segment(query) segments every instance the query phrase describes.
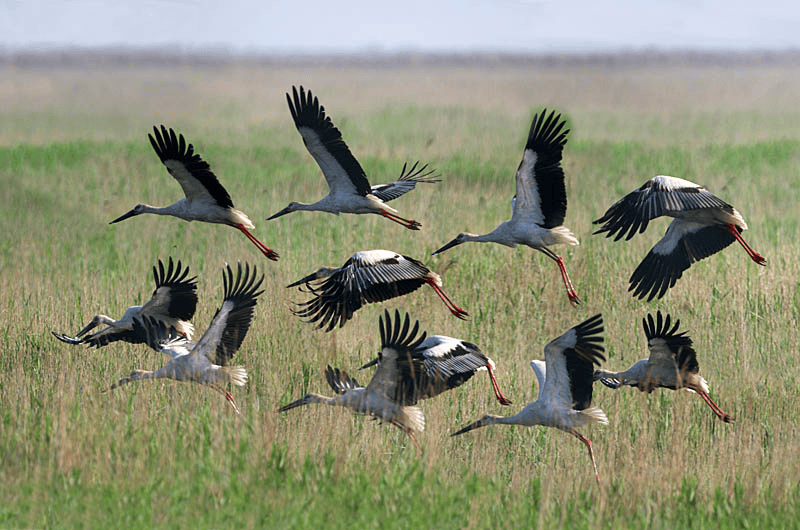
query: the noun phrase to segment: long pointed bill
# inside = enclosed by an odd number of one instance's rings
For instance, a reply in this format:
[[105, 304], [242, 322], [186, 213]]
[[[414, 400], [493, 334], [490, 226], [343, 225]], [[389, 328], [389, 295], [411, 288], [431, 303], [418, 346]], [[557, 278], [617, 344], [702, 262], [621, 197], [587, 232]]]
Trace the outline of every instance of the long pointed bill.
[[376, 358], [370, 361], [359, 368], [359, 370], [363, 370], [372, 366], [374, 366], [378, 364], [379, 360], [380, 359], [376, 357]]
[[451, 437], [463, 434], [472, 430], [482, 427], [487, 424], [482, 419], [466, 426], [460, 430], [456, 432], [451, 434]]
[[432, 253], [432, 255], [435, 255], [445, 251], [461, 243], [458, 239], [459, 238], [456, 238], [451, 241]]
[[305, 400], [305, 398], [302, 398], [298, 400], [286, 405], [279, 408], [277, 412], [284, 412], [307, 404]]
[[138, 215], [137, 209], [133, 209], [128, 212], [117, 218], [109, 222], [111, 223], [108, 224], [114, 224], [122, 221], [134, 216]]
[[275, 214], [267, 218], [267, 220], [272, 220], [292, 212], [293, 210], [289, 207], [287, 205], [287, 207], [283, 209]]

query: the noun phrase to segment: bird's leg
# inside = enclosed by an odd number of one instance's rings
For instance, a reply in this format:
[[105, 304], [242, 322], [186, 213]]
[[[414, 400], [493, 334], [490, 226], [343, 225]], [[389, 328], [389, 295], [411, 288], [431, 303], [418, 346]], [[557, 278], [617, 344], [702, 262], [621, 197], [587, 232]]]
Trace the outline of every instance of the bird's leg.
[[563, 258], [546, 247], [537, 248], [539, 250], [556, 262], [560, 270], [562, 277], [570, 303], [574, 306], [579, 306], [581, 302], [572, 284], [566, 269]]
[[267, 258], [274, 261], [278, 261], [279, 255], [275, 251], [269, 248], [261, 242], [245, 228], [242, 224], [235, 225], [242, 233], [246, 235]]
[[408, 429], [406, 431], [408, 435], [414, 444], [417, 450], [418, 456], [421, 454], [421, 447], [414, 435], [412, 430]]
[[754, 251], [745, 241], [742, 237], [739, 230], [733, 224], [729, 224], [724, 227], [734, 235], [735, 239], [739, 242], [752, 260], [758, 264], [763, 266], [766, 265], [766, 259]]
[[491, 367], [487, 365], [487, 370], [490, 377], [496, 398], [501, 405], [510, 405], [514, 403], [504, 396], [500, 390], [499, 386], [495, 378]]
[[241, 414], [239, 409], [231, 393], [226, 391], [225, 394], [226, 399], [231, 405], [237, 414]]
[[411, 230], [419, 230], [422, 226], [418, 221], [406, 219], [389, 212], [382, 210], [381, 209], [380, 214], [386, 218], [391, 220]]
[[592, 463], [598, 486], [600, 486], [600, 481], [598, 472], [593, 453], [592, 442], [588, 439], [584, 437], [580, 434], [576, 432], [573, 432], [574, 435], [585, 444], [588, 450], [590, 458]]
[[699, 388], [691, 388], [700, 395], [712, 410], [723, 422], [728, 423], [733, 423], [734, 419], [728, 414], [721, 410], [721, 409], [710, 397], [703, 389]]
[[452, 301], [439, 287], [436, 283], [436, 280], [432, 277], [428, 276], [424, 278], [429, 285], [430, 285], [455, 317], [464, 320], [469, 314], [464, 310], [455, 305]]

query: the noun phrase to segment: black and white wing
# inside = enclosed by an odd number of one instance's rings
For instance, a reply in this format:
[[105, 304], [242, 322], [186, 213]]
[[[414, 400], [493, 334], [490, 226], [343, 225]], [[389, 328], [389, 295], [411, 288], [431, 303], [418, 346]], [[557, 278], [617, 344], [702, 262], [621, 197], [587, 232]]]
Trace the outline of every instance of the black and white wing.
[[540, 114], [534, 116], [522, 160], [516, 172], [516, 195], [513, 203], [513, 216], [529, 218], [538, 225], [548, 229], [562, 225], [565, 217], [567, 205], [564, 171], [561, 166], [562, 153], [569, 129], [563, 130], [566, 123], [554, 110], [548, 115], [544, 109]]
[[209, 164], [201, 158], [199, 154], [195, 154], [193, 144], [187, 144], [182, 134], [177, 135], [173, 129], [161, 125], [161, 132], [154, 126], [154, 135], [147, 134], [156, 153], [169, 172], [180, 184], [187, 199], [215, 203], [224, 208], [233, 208], [233, 203], [229, 194], [212, 171]]
[[382, 345], [376, 372], [367, 387], [367, 393], [375, 393], [403, 406], [414, 405], [420, 398], [422, 386], [428, 384], [422, 358], [418, 351], [420, 344], [425, 340], [426, 332], [417, 337], [420, 323], [416, 320], [412, 329], [407, 313], [405, 319], [401, 324], [400, 311], [396, 311], [394, 325], [391, 320], [387, 310], [385, 315], [379, 318], [379, 323]]
[[650, 351], [650, 356], [648, 360], [649, 369], [660, 367], [663, 371], [671, 370], [675, 372], [676, 377], [678, 381], [677, 373], [699, 373], [699, 364], [696, 358], [696, 353], [693, 347], [693, 340], [687, 335], [688, 331], [677, 332], [681, 321], [677, 319], [671, 328], [671, 317], [668, 313], [664, 318], [659, 310], [655, 319], [652, 314], [648, 314], [646, 318], [642, 319], [643, 328], [648, 341], [648, 347]]
[[164, 321], [151, 316], [146, 315], [144, 316], [138, 316], [133, 318], [131, 334], [136, 340], [137, 343], [144, 343], [154, 350], [168, 355], [173, 358], [188, 354], [194, 347], [197, 344], [180, 336], [176, 336], [173, 329], [166, 325]]
[[257, 270], [254, 265], [251, 276], [249, 264], [244, 265], [244, 272], [240, 261], [235, 281], [230, 265], [226, 265], [226, 269], [223, 273], [224, 291], [224, 299], [222, 305], [217, 311], [210, 325], [193, 350], [191, 355], [203, 355], [212, 363], [223, 367], [235, 354], [241, 345], [250, 327], [258, 297], [264, 291], [258, 291], [263, 281], [263, 274], [256, 282]]
[[592, 222], [603, 225], [594, 234], [605, 233], [606, 237], [613, 237], [616, 242], [624, 236], [627, 241], [634, 236], [636, 232], [643, 233], [651, 220], [664, 215], [680, 216], [681, 212], [707, 208], [719, 208], [733, 215], [734, 208], [706, 190], [704, 187], [683, 179], [669, 176], [657, 176], [644, 183], [641, 187], [625, 196], [609, 208], [602, 217]]
[[312, 96], [311, 91], [306, 92], [301, 85], [298, 93], [297, 87], [292, 87], [292, 95], [286, 94], [287, 100], [292, 117], [307, 149], [319, 166], [332, 192], [348, 190], [365, 197], [371, 190], [365, 172], [344, 141], [340, 132], [335, 126], [316, 97]]
[[340, 395], [345, 393], [349, 390], [353, 390], [359, 388], [364, 388], [359, 383], [346, 372], [337, 368], [333, 368], [329, 365], [328, 365], [325, 373], [327, 382], [336, 393]]
[[401, 172], [401, 175], [397, 181], [387, 184], [376, 185], [371, 187], [371, 193], [385, 203], [397, 198], [405, 194], [414, 189], [417, 183], [437, 183], [442, 181], [434, 174], [434, 169], [429, 169], [427, 164], [418, 167], [419, 162], [415, 162], [408, 170], [405, 162]]
[[549, 343], [545, 348], [546, 378], [542, 395], [546, 400], [555, 400], [562, 404], [566, 404], [576, 410], [585, 410], [591, 406], [594, 366], [605, 360], [603, 343], [603, 323], [601, 314], [597, 314], [571, 329], [561, 336]]
[[[663, 238], [653, 247], [631, 275], [629, 289], [635, 297], [650, 300], [663, 297], [667, 290], [672, 287], [687, 269], [695, 262], [717, 253], [735, 241], [733, 234], [723, 227], [691, 222], [676, 218], [670, 224]], [[738, 226], [734, 228], [742, 232]]]
[[322, 281], [312, 285], [310, 281], [306, 283], [308, 290], [314, 297], [308, 301], [297, 304], [298, 308], [292, 310], [295, 315], [310, 322], [318, 322], [318, 328], [330, 331], [337, 326], [341, 327], [352, 318], [353, 313], [366, 304], [379, 302], [411, 293], [426, 283], [424, 277], [431, 271], [420, 262], [389, 250], [371, 250], [356, 253], [339, 269], [331, 273]]
[[155, 286], [151, 299], [141, 309], [141, 315], [165, 316], [176, 319], [187, 321], [192, 319], [195, 313], [198, 300], [197, 291], [196, 275], [188, 279], [189, 268], [182, 269], [180, 259], [175, 266], [171, 256], [166, 269], [160, 258], [157, 266], [152, 267]]

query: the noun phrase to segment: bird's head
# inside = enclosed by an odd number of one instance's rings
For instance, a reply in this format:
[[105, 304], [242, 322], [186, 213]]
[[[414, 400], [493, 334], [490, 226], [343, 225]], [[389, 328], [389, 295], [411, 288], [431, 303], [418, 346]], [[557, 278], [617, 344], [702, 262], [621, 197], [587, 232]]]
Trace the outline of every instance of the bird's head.
[[466, 233], [460, 233], [451, 241], [432, 253], [434, 255], [441, 253], [453, 247], [470, 240], [470, 238], [475, 236], [474, 234]]
[[275, 214], [267, 218], [267, 220], [272, 220], [289, 213], [291, 213], [299, 209], [302, 203], [295, 202], [291, 202], [288, 206]]
[[119, 217], [111, 221], [109, 224], [114, 224], [140, 214], [145, 213], [147, 205], [141, 204], [137, 204], [133, 209]]

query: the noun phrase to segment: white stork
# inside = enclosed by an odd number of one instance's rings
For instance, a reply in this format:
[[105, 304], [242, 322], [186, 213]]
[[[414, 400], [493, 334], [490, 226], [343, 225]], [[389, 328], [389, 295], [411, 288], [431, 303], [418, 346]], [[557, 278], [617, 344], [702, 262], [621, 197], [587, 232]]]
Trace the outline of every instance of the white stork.
[[340, 268], [323, 267], [293, 283], [289, 284], [287, 288], [303, 285], [299, 290], [315, 295], [311, 300], [298, 304], [299, 309], [291, 309], [294, 314], [311, 322], [319, 321], [318, 328], [327, 327], [326, 332], [335, 329], [337, 322], [340, 328], [365, 304], [383, 301], [408, 294], [426, 284], [430, 285], [455, 317], [463, 319], [469, 314], [454, 304], [443, 290], [440, 276], [426, 267], [418, 260], [387, 250], [371, 250], [354, 253]]
[[164, 207], [155, 207], [145, 204], [139, 204], [125, 214], [110, 222], [114, 224], [134, 216], [146, 213], [174, 216], [189, 221], [199, 221], [229, 225], [238, 229], [269, 259], [278, 260], [278, 254], [258, 240], [248, 229], [253, 229], [254, 225], [244, 213], [234, 207], [231, 197], [211, 170], [209, 164], [196, 154], [192, 144], [187, 144], [182, 134], [177, 135], [173, 129], [167, 130], [162, 124], [160, 132], [154, 125], [155, 136], [148, 134], [151, 144], [168, 171], [182, 187], [185, 197], [170, 206]]
[[470, 377], [448, 378], [443, 367], [422, 355], [422, 345], [425, 341], [425, 331], [418, 337], [419, 321], [415, 322], [412, 329], [408, 313], [402, 321], [398, 310], [395, 314], [394, 325], [387, 310], [379, 320], [382, 347], [378, 357], [376, 373], [365, 388], [345, 372], [327, 366], [326, 375], [329, 384], [338, 395], [332, 398], [313, 393], [307, 394], [302, 398], [280, 408], [280, 413], [310, 403], [320, 403], [351, 408], [357, 413], [369, 415], [396, 426], [409, 435], [413, 442], [419, 447], [414, 434], [424, 431], [425, 421], [423, 413], [416, 405], [419, 400], [433, 397], [466, 381]]
[[718, 405], [710, 398], [708, 385], [705, 379], [699, 375], [699, 366], [691, 337], [687, 336], [687, 331], [677, 332], [681, 321], [677, 319], [671, 328], [671, 319], [668, 313], [664, 319], [659, 310], [656, 319], [650, 314], [642, 320], [643, 328], [648, 341], [650, 358], [639, 361], [626, 371], [612, 372], [604, 370], [595, 370], [594, 378], [610, 388], [616, 389], [623, 385], [632, 386], [649, 393], [659, 387], [674, 389], [684, 389], [699, 394], [719, 419], [726, 423], [730, 423], [734, 421], [730, 415], [722, 411]]
[[[416, 374], [420, 394], [419, 399], [425, 399], [461, 385], [467, 381], [478, 371], [488, 371], [495, 397], [503, 405], [510, 405], [514, 403], [503, 395], [493, 373], [495, 366], [493, 360], [484, 354], [476, 344], [447, 336], [433, 335], [421, 342], [415, 351], [411, 352], [412, 363], [403, 365], [404, 369], [412, 370], [404, 377], [413, 378]], [[379, 363], [381, 358], [377, 357], [359, 368], [362, 370]], [[423, 385], [418, 381], [424, 376], [429, 380]], [[396, 313], [396, 322], [401, 317]], [[386, 312], [387, 322], [389, 317]]]
[[[189, 321], [194, 315], [198, 299], [196, 292], [197, 286], [196, 277], [187, 278], [190, 268], [183, 269], [179, 260], [176, 266], [170, 256], [167, 269], [159, 258], [158, 267], [153, 266], [153, 273], [155, 288], [150, 300], [145, 305], [129, 307], [118, 321], [104, 314], [97, 314], [74, 338], [53, 332], [54, 336], [63, 342], [74, 345], [85, 344], [99, 348], [113, 342], [121, 340], [131, 343], [147, 343], [146, 338], [134, 332], [134, 318], [145, 319], [150, 318], [163, 323], [171, 338], [182, 337], [190, 340], [195, 329]], [[101, 330], [84, 337], [84, 335], [99, 325], [108, 326]]]
[[735, 241], [739, 242], [753, 261], [760, 265], [766, 265], [766, 260], [749, 246], [740, 234], [748, 228], [742, 216], [735, 208], [709, 192], [703, 187], [684, 179], [667, 176], [656, 176], [612, 205], [594, 224], [603, 224], [594, 234], [603, 233], [617, 241], [623, 237], [628, 240], [638, 232], [644, 232], [650, 220], [664, 215], [674, 217], [664, 236], [650, 251], [630, 277], [629, 291], [634, 291], [633, 296], [642, 299], [646, 296], [648, 301], [654, 298], [661, 298], [693, 263], [720, 251]]
[[155, 371], [133, 370], [130, 375], [113, 384], [110, 389], [138, 380], [164, 378], [206, 385], [223, 394], [238, 414], [239, 410], [231, 394], [222, 385], [229, 384], [240, 386], [246, 384], [248, 376], [245, 368], [241, 366], [227, 366], [228, 361], [234, 356], [244, 339], [250, 326], [258, 296], [264, 291], [258, 291], [263, 281], [263, 275], [256, 281], [257, 270], [254, 265], [251, 277], [249, 265], [245, 265], [244, 272], [239, 262], [236, 280], [230, 265], [223, 271], [224, 299], [208, 328], [199, 341], [195, 342], [183, 339], [171, 340], [164, 323], [149, 316], [134, 319], [134, 330], [155, 349], [173, 357], [165, 366]]
[[558, 265], [570, 302], [577, 306], [580, 302], [565, 267], [563, 259], [547, 247], [556, 244], [578, 245], [579, 241], [567, 227], [563, 226], [567, 205], [564, 173], [561, 164], [562, 152], [569, 129], [562, 130], [566, 122], [553, 111], [548, 117], [545, 109], [541, 114], [534, 116], [522, 160], [516, 172], [516, 194], [512, 202], [512, 217], [495, 228], [492, 232], [482, 235], [463, 233], [433, 253], [434, 255], [465, 242], [494, 242], [513, 248], [520, 244], [528, 246], [543, 253]]
[[364, 214], [371, 213], [380, 215], [413, 230], [417, 230], [422, 226], [417, 221], [405, 219], [397, 215], [398, 211], [384, 204], [412, 190], [418, 182], [439, 182], [425, 164], [419, 168], [416, 162], [407, 172], [405, 163], [399, 180], [389, 184], [370, 186], [364, 171], [345, 143], [340, 132], [326, 114], [324, 108], [310, 91], [306, 93], [301, 85], [299, 93], [293, 86], [293, 97], [286, 95], [292, 117], [306, 147], [321, 169], [330, 189], [329, 194], [322, 199], [312, 204], [293, 202], [282, 210], [267, 219], [271, 220], [297, 210], [320, 211], [336, 214], [343, 213]]
[[517, 415], [506, 417], [489, 414], [451, 435], [456, 436], [477, 428], [494, 424], [512, 424], [528, 426], [540, 425], [558, 428], [575, 436], [586, 445], [598, 484], [599, 479], [591, 441], [580, 434], [576, 429], [590, 423], [608, 424], [607, 416], [599, 407], [591, 406], [594, 365], [605, 359], [603, 355], [602, 336], [603, 327], [602, 316], [598, 314], [577, 325], [544, 347], [545, 361], [532, 361], [531, 366], [539, 381], [539, 392], [537, 400], [529, 404]]

